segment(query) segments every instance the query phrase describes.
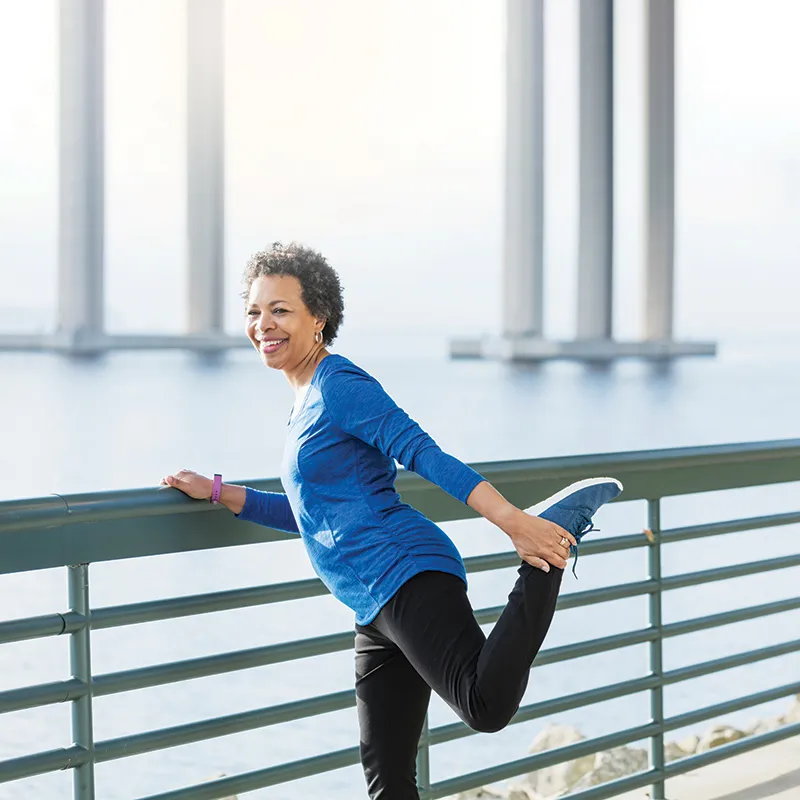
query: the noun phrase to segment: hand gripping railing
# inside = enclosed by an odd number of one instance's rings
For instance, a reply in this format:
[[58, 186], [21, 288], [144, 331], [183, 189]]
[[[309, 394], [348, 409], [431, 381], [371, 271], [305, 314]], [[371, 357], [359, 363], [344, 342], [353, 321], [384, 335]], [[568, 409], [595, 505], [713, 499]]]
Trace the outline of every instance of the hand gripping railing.
[[[222, 511], [169, 492], [150, 489], [0, 503], [0, 574], [60, 566], [68, 568], [69, 611], [0, 623], [0, 644], [60, 635], [70, 635], [71, 679], [0, 692], [0, 713], [65, 702], [72, 703], [72, 746], [0, 761], [0, 783], [63, 769], [73, 769], [75, 800], [94, 799], [94, 764], [354, 707], [354, 691], [349, 690], [104, 741], [93, 741], [92, 698], [349, 649], [353, 643], [352, 631], [100, 675], [91, 674], [90, 639], [94, 630], [312, 597], [327, 592], [318, 580], [307, 580], [101, 608], [90, 608], [88, 574], [92, 562], [286, 539], [288, 535], [232, 520]], [[663, 746], [665, 732], [800, 692], [800, 681], [670, 717], [664, 717], [663, 686], [800, 651], [800, 638], [665, 672], [662, 661], [663, 639], [799, 609], [800, 596], [664, 625], [660, 610], [664, 591], [800, 566], [800, 551], [794, 555], [666, 577], [661, 574], [661, 550], [665, 545], [742, 531], [800, 523], [800, 511], [665, 530], [660, 525], [660, 498], [681, 494], [800, 481], [800, 440], [700, 448], [473, 465], [516, 505], [527, 505], [531, 497], [546, 496], [567, 482], [594, 474], [612, 474], [625, 484], [624, 500], [647, 500], [649, 535], [626, 535], [583, 543], [583, 556], [648, 547], [648, 579], [563, 595], [557, 607], [566, 609], [640, 596], [649, 597], [649, 620], [646, 628], [542, 650], [535, 665], [546, 665], [647, 642], [650, 654], [649, 675], [520, 707], [513, 724], [645, 691], [651, 694], [650, 718], [648, 723], [435, 783], [430, 781], [430, 747], [474, 734], [460, 722], [423, 730], [418, 761], [418, 779], [423, 799], [432, 800], [645, 738], [652, 740], [648, 770], [571, 795], [576, 800], [599, 800], [651, 784], [655, 800], [663, 798], [666, 778], [799, 734], [800, 724], [792, 724], [665, 765]], [[154, 795], [146, 800], [208, 800], [290, 781], [358, 763], [358, 747], [354, 747]], [[413, 474], [401, 473], [396, 484], [404, 499], [438, 522], [471, 517], [472, 511]], [[469, 573], [516, 566], [517, 555], [504, 553], [465, 559]], [[501, 607], [475, 611], [481, 625], [497, 620]], [[277, 481], [253, 481], [249, 485], [278, 491]]]

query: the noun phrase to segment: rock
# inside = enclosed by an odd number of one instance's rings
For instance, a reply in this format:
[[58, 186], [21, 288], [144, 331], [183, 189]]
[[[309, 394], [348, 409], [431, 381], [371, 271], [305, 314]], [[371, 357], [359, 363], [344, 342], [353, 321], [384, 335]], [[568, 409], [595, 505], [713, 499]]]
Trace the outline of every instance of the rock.
[[648, 767], [648, 755], [646, 750], [637, 748], [618, 747], [610, 750], [595, 754], [591, 771], [587, 772], [572, 788], [577, 790], [591, 787], [644, 770]]
[[[495, 800], [499, 798], [503, 799], [509, 796], [486, 787], [481, 787], [481, 788], [469, 790], [456, 795], [453, 800]], [[521, 800], [528, 800], [528, 798], [521, 798]]]
[[[665, 764], [685, 757], [691, 754], [683, 749], [677, 742], [666, 742], [664, 749]], [[697, 741], [693, 742], [693, 747], [696, 747]], [[696, 739], [699, 737], [692, 737]]]
[[745, 736], [757, 735], [775, 730], [781, 727], [784, 723], [784, 717], [777, 717], [758, 720], [744, 730]]
[[746, 737], [744, 731], [725, 725], [716, 725], [711, 728], [699, 741], [696, 752], [699, 753], [705, 752], [714, 748], [737, 740]]
[[700, 737], [696, 735], [690, 735], [676, 744], [688, 755], [691, 755], [697, 752], [697, 748], [700, 741]]
[[[542, 769], [526, 775], [521, 784], [515, 787], [514, 791], [526, 791], [530, 794], [530, 790], [543, 797], [552, 797], [564, 793], [572, 788], [593, 765], [595, 755], [589, 755], [578, 759]], [[577, 729], [562, 725], [549, 725], [534, 738], [529, 753], [538, 753], [563, 747], [586, 739]]]
[[792, 724], [800, 722], [800, 693], [795, 698], [795, 699], [787, 714], [782, 717], [783, 723], [781, 724]]

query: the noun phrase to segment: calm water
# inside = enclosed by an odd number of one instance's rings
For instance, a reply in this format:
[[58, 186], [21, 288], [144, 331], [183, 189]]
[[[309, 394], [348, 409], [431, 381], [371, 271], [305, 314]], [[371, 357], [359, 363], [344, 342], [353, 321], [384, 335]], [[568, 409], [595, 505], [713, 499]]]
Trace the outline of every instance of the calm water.
[[[600, 370], [562, 362], [539, 367], [448, 361], [438, 344], [381, 341], [341, 349], [379, 378], [387, 389], [445, 448], [468, 462], [798, 437], [800, 425], [800, 348], [795, 344], [722, 347], [717, 360], [687, 360], [662, 369], [632, 362]], [[283, 377], [264, 369], [250, 353], [237, 353], [213, 363], [182, 354], [119, 354], [94, 362], [77, 362], [44, 355], [0, 354], [0, 499], [155, 485], [163, 473], [183, 466], [240, 480], [277, 474], [291, 395]], [[97, 740], [343, 689], [351, 685], [352, 655], [343, 653], [96, 700], [94, 708]], [[101, 632], [93, 636], [93, 667], [96, 674], [352, 628], [351, 613], [329, 597]], [[219, 773], [236, 774], [358, 743], [355, 713], [348, 711], [103, 765], [97, 768], [98, 798], [124, 800], [201, 781]], [[312, 575], [298, 542], [91, 566], [92, 603], [101, 606], [306, 577]], [[672, 573], [799, 552], [798, 526], [669, 547], [664, 556], [665, 572]], [[664, 604], [668, 621], [797, 595], [799, 569], [671, 593]], [[666, 669], [796, 637], [800, 628], [797, 612], [668, 641], [665, 648]], [[798, 484], [665, 501], [664, 525], [671, 526], [798, 509]], [[535, 670], [526, 702], [646, 674], [647, 653], [644, 646]], [[800, 657], [785, 658], [668, 688], [665, 695], [668, 715], [794, 680], [800, 671]], [[433, 780], [523, 755], [543, 720], [435, 748], [432, 759]], [[4, 715], [0, 732], [0, 759], [70, 744], [68, 706]], [[67, 678], [68, 642], [54, 639], [0, 647], [2, 689]], [[552, 646], [646, 625], [646, 600], [638, 598], [558, 615], [547, 643]], [[66, 608], [66, 571], [0, 576], [0, 617], [10, 619]], [[591, 735], [646, 721], [649, 701], [643, 694], [559, 716]], [[566, 592], [645, 576], [644, 552], [596, 556], [581, 561], [580, 580], [565, 579]], [[364, 797], [359, 769], [351, 768], [320, 778], [251, 793], [253, 798]], [[71, 775], [60, 774], [0, 786], [1, 800], [70, 798]], [[445, 526], [465, 555], [504, 549], [503, 534], [479, 520]], [[621, 503], [600, 514], [601, 536], [635, 532], [645, 524], [643, 503]], [[514, 576], [508, 571], [472, 577], [470, 592], [475, 606], [501, 604]], [[761, 714], [781, 712], [786, 702], [728, 717], [742, 725]], [[435, 699], [430, 718], [435, 726], [454, 717]]]

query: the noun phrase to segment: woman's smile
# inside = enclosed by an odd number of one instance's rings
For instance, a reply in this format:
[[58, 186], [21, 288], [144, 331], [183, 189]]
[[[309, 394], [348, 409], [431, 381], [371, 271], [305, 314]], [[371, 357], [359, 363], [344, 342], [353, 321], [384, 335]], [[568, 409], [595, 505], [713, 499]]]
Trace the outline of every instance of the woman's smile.
[[288, 338], [273, 338], [271, 339], [265, 338], [260, 340], [259, 350], [264, 354], [271, 354], [279, 350], [284, 343], [288, 341]]

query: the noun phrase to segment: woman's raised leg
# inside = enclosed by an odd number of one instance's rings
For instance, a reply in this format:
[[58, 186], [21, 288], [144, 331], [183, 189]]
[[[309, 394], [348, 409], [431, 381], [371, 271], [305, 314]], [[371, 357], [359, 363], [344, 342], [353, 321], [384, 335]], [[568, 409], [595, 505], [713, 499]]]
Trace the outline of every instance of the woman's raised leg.
[[544, 640], [553, 618], [563, 572], [552, 566], [548, 574], [523, 562], [505, 608], [487, 639], [476, 620], [463, 583], [457, 576], [435, 571], [422, 572], [403, 585], [370, 626], [396, 645], [414, 669], [435, 692], [441, 696], [471, 728], [491, 733], [506, 726], [518, 708], [526, 688], [532, 663]]

